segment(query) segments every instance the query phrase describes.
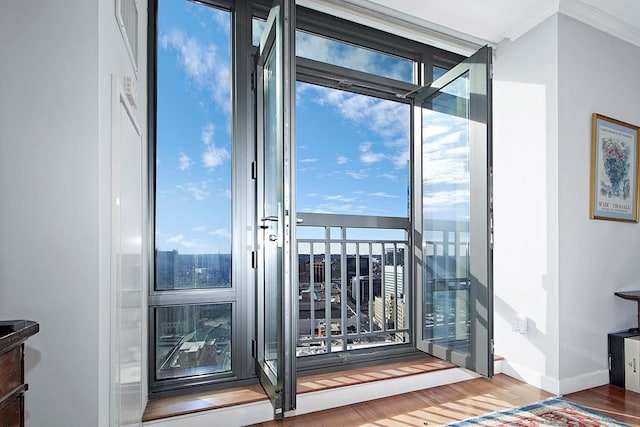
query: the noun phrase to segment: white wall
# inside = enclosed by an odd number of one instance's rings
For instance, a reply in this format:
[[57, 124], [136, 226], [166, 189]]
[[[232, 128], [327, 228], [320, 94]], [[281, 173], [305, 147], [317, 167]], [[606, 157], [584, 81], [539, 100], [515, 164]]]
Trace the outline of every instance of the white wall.
[[24, 318], [40, 322], [40, 333], [30, 339], [26, 347], [26, 380], [30, 386], [26, 399], [26, 424], [33, 426], [57, 425], [80, 426], [98, 425], [97, 375], [98, 345], [98, 192], [98, 106], [96, 101], [98, 74], [97, 2], [45, 1], [0, 2], [0, 39], [3, 45], [0, 54], [0, 204], [0, 316], [4, 319]]
[[[636, 304], [614, 297], [615, 290], [639, 288], [637, 253], [640, 248], [640, 224], [589, 220], [589, 196], [591, 129], [591, 115], [595, 112], [640, 125], [640, 86], [637, 82], [637, 72], [640, 68], [640, 48], [563, 15], [556, 15], [515, 41], [503, 41], [497, 48], [494, 72], [495, 318], [496, 353], [506, 357], [503, 371], [554, 393], [562, 394], [608, 383], [606, 334], [636, 325]], [[527, 314], [529, 331], [523, 335], [511, 331], [511, 319], [515, 313]]]
[[[494, 62], [493, 100], [494, 148], [494, 203], [495, 225], [494, 264], [495, 352], [506, 358], [503, 368], [503, 372], [554, 392], [558, 389], [558, 267], [557, 252], [558, 238], [557, 155], [558, 151], [557, 90], [557, 18], [553, 16], [514, 42], [504, 41], [497, 47]], [[524, 335], [512, 332], [511, 321], [516, 312], [528, 316], [528, 333]]]
[[[108, 425], [115, 387], [110, 370], [110, 347], [124, 335], [116, 329], [112, 337], [111, 263], [112, 259], [111, 198], [111, 97], [111, 74], [131, 74], [115, 19], [115, 1], [59, 1], [54, 3], [27, 0], [18, 2], [0, 2], [0, 98], [0, 299], [0, 319], [28, 319], [40, 322], [40, 333], [31, 338], [26, 345], [26, 380], [31, 387], [26, 395], [26, 424], [31, 426], [87, 426]], [[145, 67], [142, 63], [139, 86], [142, 102], [137, 113], [141, 127], [145, 129]], [[142, 353], [142, 326], [139, 322], [137, 350]], [[137, 386], [141, 391], [145, 380], [140, 378]], [[147, 5], [141, 5], [143, 23]]]
[[559, 257], [560, 369], [561, 391], [568, 392], [608, 382], [607, 346], [606, 341], [607, 333], [636, 325], [636, 304], [613, 296], [616, 290], [640, 288], [640, 224], [589, 219], [589, 196], [591, 129], [591, 115], [595, 112], [640, 126], [640, 84], [638, 78], [640, 67], [640, 48], [613, 37], [573, 19], [561, 15], [559, 19], [559, 202]]

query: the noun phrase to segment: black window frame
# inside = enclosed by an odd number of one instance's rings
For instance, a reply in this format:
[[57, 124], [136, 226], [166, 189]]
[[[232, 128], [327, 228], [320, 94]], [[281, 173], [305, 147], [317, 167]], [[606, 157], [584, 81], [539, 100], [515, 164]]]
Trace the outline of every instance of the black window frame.
[[[410, 103], [403, 95], [432, 82], [433, 67], [450, 69], [463, 60], [464, 56], [397, 35], [305, 7], [297, 6], [297, 29], [415, 62], [415, 82], [409, 83], [303, 58], [297, 58], [297, 80], [370, 96]], [[252, 44], [252, 18], [266, 19], [271, 4], [270, 0], [199, 0], [195, 3], [231, 11], [232, 67], [232, 118], [233, 126], [232, 149], [242, 141], [247, 141], [242, 160], [248, 164], [238, 165], [251, 170], [251, 155], [255, 161], [255, 95], [252, 88], [253, 72], [256, 49]], [[255, 326], [250, 319], [254, 312], [253, 290], [244, 289], [233, 303], [234, 322], [238, 322], [240, 330], [234, 337], [245, 335], [242, 343], [234, 343], [232, 358], [239, 359], [238, 368], [228, 375], [206, 375], [159, 381], [155, 379], [155, 333], [154, 304], [148, 304], [148, 394], [155, 396], [178, 394], [198, 388], [215, 389], [258, 382], [252, 362], [252, 340]], [[148, 230], [149, 276], [148, 293], [151, 299], [158, 293], [155, 289], [155, 212], [156, 188], [155, 167], [157, 83], [157, 13], [159, 0], [150, 0], [148, 12], [148, 44], [147, 48], [148, 68], [148, 155], [150, 195], [148, 202]], [[414, 344], [394, 346], [372, 353], [371, 349], [351, 352], [348, 358], [335, 354], [306, 358], [298, 363], [298, 372], [376, 363], [380, 360], [418, 354]], [[174, 304], [200, 302], [207, 300], [191, 299], [182, 291], [171, 291], [175, 294], [185, 294], [175, 299]], [[254, 287], [255, 281], [248, 280], [231, 286]], [[241, 256], [246, 258], [243, 265], [249, 266], [251, 254], [246, 250]], [[244, 209], [252, 209], [251, 203], [245, 203]], [[234, 243], [232, 247], [237, 251], [239, 246]], [[238, 258], [234, 252], [234, 262]]]

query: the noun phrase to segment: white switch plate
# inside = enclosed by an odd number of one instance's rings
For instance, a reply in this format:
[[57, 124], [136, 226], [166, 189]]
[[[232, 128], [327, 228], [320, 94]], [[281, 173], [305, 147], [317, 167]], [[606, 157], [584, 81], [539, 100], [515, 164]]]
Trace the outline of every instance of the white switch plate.
[[519, 313], [515, 313], [512, 319], [512, 330], [515, 332], [523, 334], [527, 333], [527, 326], [528, 320], [526, 315]]

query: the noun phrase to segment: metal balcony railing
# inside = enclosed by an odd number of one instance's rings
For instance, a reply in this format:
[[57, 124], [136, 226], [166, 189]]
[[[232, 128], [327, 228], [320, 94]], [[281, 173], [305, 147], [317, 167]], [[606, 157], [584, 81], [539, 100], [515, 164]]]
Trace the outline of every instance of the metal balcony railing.
[[298, 280], [298, 328], [297, 351], [298, 356], [345, 351], [361, 348], [409, 342], [410, 330], [409, 294], [407, 290], [408, 268], [408, 240], [409, 222], [407, 218], [298, 213], [298, 218], [303, 221], [297, 226]]

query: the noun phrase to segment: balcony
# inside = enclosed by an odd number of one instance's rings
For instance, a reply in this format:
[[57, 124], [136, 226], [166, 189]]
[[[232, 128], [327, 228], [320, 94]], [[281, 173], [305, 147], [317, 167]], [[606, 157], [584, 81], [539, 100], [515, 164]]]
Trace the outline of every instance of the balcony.
[[410, 342], [409, 296], [407, 291], [408, 267], [404, 262], [408, 251], [408, 232], [409, 222], [407, 218], [298, 213], [298, 218], [303, 221], [297, 226], [298, 279], [298, 319], [297, 356], [304, 356], [337, 352]]
[[[297, 356], [303, 356], [338, 352], [410, 342], [411, 330], [409, 279], [410, 273], [409, 256], [409, 222], [407, 218], [298, 213], [302, 221], [297, 228], [298, 273], [298, 323]], [[423, 337], [440, 343], [453, 342], [465, 343], [468, 338], [470, 325], [468, 308], [469, 294], [469, 235], [466, 221], [425, 221], [423, 248], [423, 303], [424, 322], [418, 326], [423, 328]]]

